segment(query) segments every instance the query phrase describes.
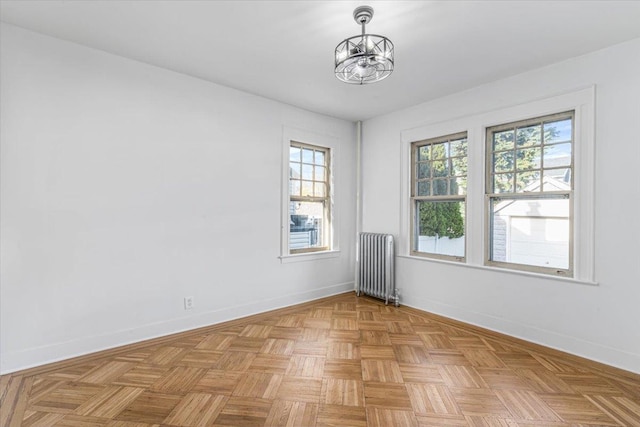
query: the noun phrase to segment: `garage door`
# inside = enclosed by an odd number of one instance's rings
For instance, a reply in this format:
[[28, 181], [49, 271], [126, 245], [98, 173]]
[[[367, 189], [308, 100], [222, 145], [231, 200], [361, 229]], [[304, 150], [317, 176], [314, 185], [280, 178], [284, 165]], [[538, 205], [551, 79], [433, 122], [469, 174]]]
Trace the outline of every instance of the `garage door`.
[[533, 265], [554, 268], [561, 268], [565, 269], [569, 267], [569, 222], [567, 218], [525, 217], [511, 217], [509, 229], [507, 256], [509, 262]]

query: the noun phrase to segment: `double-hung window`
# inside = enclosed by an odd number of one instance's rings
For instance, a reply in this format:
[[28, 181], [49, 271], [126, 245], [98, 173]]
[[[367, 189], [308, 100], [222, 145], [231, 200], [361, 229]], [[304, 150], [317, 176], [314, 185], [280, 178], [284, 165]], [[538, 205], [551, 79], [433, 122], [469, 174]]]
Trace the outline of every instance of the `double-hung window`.
[[401, 193], [399, 251], [401, 256], [418, 257], [430, 261], [456, 261], [464, 265], [526, 274], [533, 273], [586, 284], [595, 284], [595, 126], [595, 86], [573, 92], [511, 106], [504, 108], [403, 130], [401, 136], [403, 151], [401, 159], [402, 180]]
[[330, 149], [298, 142], [291, 141], [289, 151], [289, 239], [288, 246], [290, 254], [330, 250], [330, 220], [331, 216], [330, 181]]
[[461, 261], [465, 260], [465, 221], [467, 182], [467, 133], [459, 133], [412, 143], [412, 170], [411, 191], [412, 225], [411, 254]]
[[574, 111], [562, 113], [486, 128], [486, 204], [488, 215], [486, 264], [513, 269], [525, 270], [569, 277], [573, 276], [573, 171]]

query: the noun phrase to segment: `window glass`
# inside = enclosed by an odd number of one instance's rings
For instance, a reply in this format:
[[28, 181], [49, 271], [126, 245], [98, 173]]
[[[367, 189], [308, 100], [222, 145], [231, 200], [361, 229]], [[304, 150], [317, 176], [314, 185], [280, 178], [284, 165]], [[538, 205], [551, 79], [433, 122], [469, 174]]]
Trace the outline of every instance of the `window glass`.
[[417, 232], [418, 238], [416, 244], [417, 251], [425, 253], [431, 253], [457, 257], [464, 257], [465, 253], [465, 225], [464, 202], [460, 201], [418, 201], [416, 210], [417, 216]]
[[290, 146], [290, 161], [295, 162], [300, 162], [301, 160], [301, 148], [292, 146], [291, 148]]
[[320, 248], [325, 246], [323, 229], [324, 227], [325, 207], [323, 202], [292, 202], [290, 204], [290, 218], [291, 218], [289, 243], [291, 251], [302, 250], [313, 248]]
[[[492, 200], [491, 215], [491, 260], [496, 261], [548, 268], [569, 269], [570, 220], [569, 213], [569, 199], [565, 198], [531, 199], [501, 198]], [[537, 215], [531, 215], [531, 211], [536, 211]]]

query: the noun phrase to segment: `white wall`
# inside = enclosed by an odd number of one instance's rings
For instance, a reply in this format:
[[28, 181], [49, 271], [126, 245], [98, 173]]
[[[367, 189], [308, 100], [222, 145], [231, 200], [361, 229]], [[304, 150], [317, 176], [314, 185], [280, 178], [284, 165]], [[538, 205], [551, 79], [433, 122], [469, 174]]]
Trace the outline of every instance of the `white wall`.
[[479, 87], [447, 97], [366, 121], [363, 126], [363, 231], [388, 232], [405, 237], [409, 231], [400, 228], [402, 163], [401, 134], [405, 130], [461, 118], [557, 95], [596, 84], [595, 118], [596, 180], [595, 271], [597, 286], [529, 275], [406, 257], [398, 258], [397, 284], [402, 290], [402, 303], [489, 328], [640, 373], [640, 223], [637, 219], [640, 208], [640, 140], [637, 129], [640, 105], [640, 38], [610, 48]]
[[[355, 124], [319, 115], [266, 99], [3, 24], [1, 37], [0, 103], [1, 119], [1, 315], [0, 322], [1, 372], [7, 372], [110, 347], [204, 325], [352, 289], [353, 281], [355, 210]], [[333, 258], [303, 262], [280, 263], [281, 182], [283, 126], [329, 136], [341, 144], [334, 175], [340, 253]], [[195, 297], [195, 308], [190, 312], [183, 309], [183, 296]]]

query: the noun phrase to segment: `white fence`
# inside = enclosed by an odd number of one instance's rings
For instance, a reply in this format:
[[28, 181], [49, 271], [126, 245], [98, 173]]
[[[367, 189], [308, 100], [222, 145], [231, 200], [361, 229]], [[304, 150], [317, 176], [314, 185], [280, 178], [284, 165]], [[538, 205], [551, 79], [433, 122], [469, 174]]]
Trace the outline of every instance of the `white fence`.
[[309, 248], [311, 245], [311, 231], [304, 231], [302, 232], [290, 232], [289, 248], [294, 249]]
[[430, 236], [419, 236], [418, 245], [418, 250], [421, 252], [443, 254], [441, 255], [460, 256], [464, 256], [465, 252], [465, 237], [454, 238]]

